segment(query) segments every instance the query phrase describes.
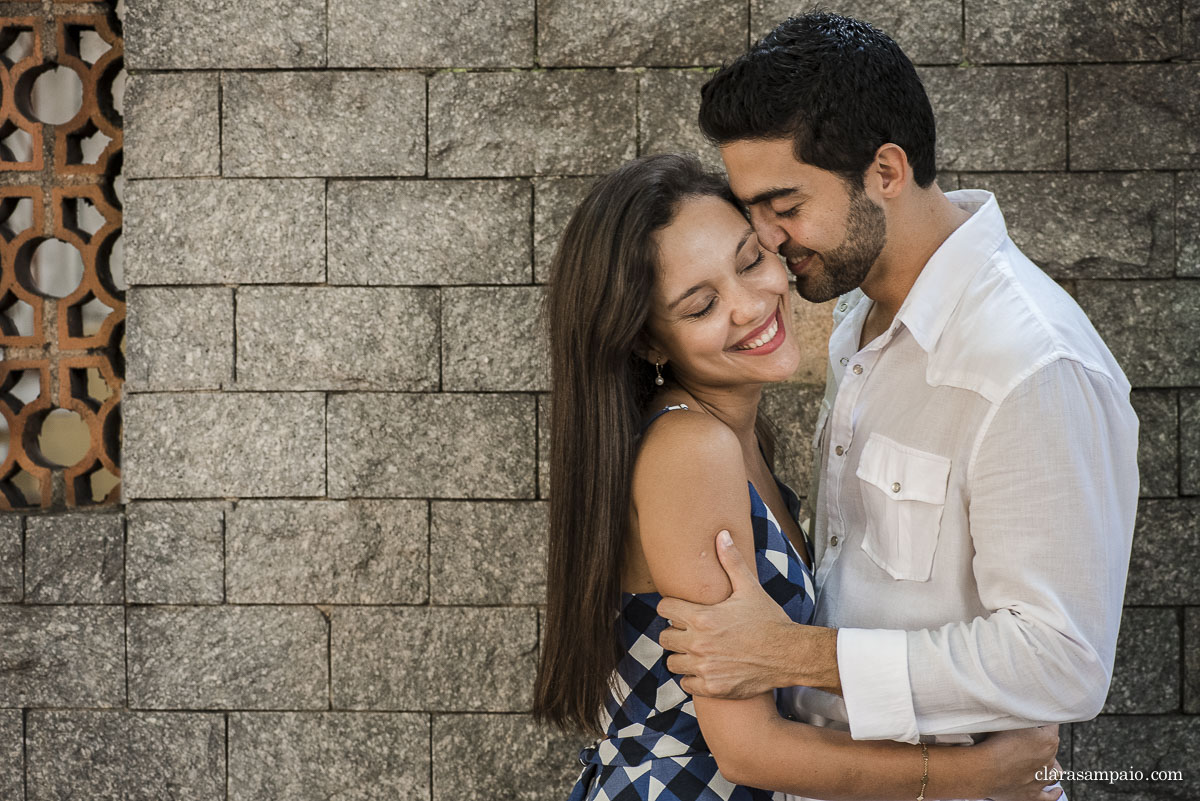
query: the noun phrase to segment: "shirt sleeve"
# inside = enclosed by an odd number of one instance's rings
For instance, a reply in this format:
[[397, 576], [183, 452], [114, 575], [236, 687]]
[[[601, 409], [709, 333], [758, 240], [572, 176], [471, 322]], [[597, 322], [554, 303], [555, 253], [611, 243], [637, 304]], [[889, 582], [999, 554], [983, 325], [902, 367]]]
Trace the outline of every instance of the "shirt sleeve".
[[1059, 359], [1038, 370], [1010, 392], [983, 427], [969, 471], [969, 526], [975, 553], [972, 568], [987, 615], [930, 629], [902, 632], [849, 628], [838, 631], [838, 662], [851, 732], [854, 739], [895, 739], [916, 743], [918, 733], [931, 735], [991, 731], [1090, 719], [1099, 713], [1109, 690], [1129, 560], [1139, 487], [1136, 457], [1138, 422], [1128, 399], [1128, 385], [1070, 359]]

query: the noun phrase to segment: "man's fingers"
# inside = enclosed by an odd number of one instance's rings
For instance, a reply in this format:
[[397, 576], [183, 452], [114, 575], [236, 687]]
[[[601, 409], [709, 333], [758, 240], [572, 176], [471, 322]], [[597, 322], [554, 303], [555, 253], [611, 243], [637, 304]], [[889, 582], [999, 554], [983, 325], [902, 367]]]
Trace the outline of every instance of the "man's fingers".
[[684, 676], [694, 676], [695, 672], [695, 667], [691, 656], [686, 654], [670, 654], [666, 661], [666, 665], [669, 671], [677, 675]]
[[733, 542], [729, 532], [724, 530], [717, 535], [716, 542], [716, 549], [718, 557], [730, 580], [733, 594], [742, 589], [759, 586], [757, 577]]
[[663, 650], [684, 653], [687, 651], [686, 644], [686, 633], [677, 629], [667, 628], [662, 631], [659, 636], [659, 643]]
[[689, 623], [695, 611], [705, 607], [672, 597], [665, 597], [658, 604], [656, 608], [659, 615], [671, 621], [671, 625], [679, 629], [690, 628]]

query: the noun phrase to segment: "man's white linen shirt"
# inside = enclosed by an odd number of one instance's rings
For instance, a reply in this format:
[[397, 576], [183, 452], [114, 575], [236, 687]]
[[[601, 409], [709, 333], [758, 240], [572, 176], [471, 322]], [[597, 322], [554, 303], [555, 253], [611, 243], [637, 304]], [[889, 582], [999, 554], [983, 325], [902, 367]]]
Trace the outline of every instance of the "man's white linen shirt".
[[972, 214], [929, 259], [887, 331], [860, 349], [858, 340], [872, 302], [858, 289], [838, 300], [829, 348], [829, 376], [814, 438], [813, 537], [817, 560], [816, 625], [838, 628], [837, 657], [844, 698], [805, 688], [784, 690], [801, 718], [846, 722], [854, 739], [892, 739], [916, 743], [921, 735], [960, 735], [938, 741], [965, 741], [965, 734], [1088, 719], [1099, 713], [1110, 684], [1138, 496], [1137, 430], [1126, 377], [1077, 303], [1014, 246], [992, 193], [961, 189], [946, 196]]

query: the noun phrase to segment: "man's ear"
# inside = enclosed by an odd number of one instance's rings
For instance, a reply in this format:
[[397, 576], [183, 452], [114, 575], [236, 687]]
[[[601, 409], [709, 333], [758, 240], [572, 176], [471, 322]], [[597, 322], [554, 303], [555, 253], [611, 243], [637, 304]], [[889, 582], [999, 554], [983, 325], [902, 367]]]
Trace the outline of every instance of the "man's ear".
[[893, 143], [886, 143], [877, 150], [871, 165], [867, 168], [865, 184], [873, 188], [881, 198], [890, 199], [898, 196], [912, 181], [912, 171], [908, 161], [906, 152], [899, 146]]

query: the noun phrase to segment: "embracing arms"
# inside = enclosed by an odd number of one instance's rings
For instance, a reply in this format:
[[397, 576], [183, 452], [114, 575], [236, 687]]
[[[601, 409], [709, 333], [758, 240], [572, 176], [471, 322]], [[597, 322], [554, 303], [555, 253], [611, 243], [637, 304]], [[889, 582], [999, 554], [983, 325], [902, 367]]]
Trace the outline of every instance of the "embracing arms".
[[[748, 565], [747, 580], [757, 586], [747, 480], [736, 435], [717, 420], [697, 413], [668, 415], [647, 433], [634, 473], [633, 494], [640, 544], [657, 592], [703, 604], [718, 603], [736, 589], [722, 568], [707, 532], [724, 528]], [[694, 697], [694, 706], [703, 734], [725, 778], [737, 783], [829, 799], [914, 799], [921, 789], [922, 749], [895, 742], [854, 742], [848, 733], [822, 729], [779, 717], [770, 690], [742, 700]], [[932, 746], [929, 750], [929, 781], [924, 794], [928, 799], [1000, 797], [1050, 801], [1060, 792], [1043, 793], [1035, 774], [1040, 767], [1052, 765], [1057, 747], [1056, 728], [1008, 733], [974, 747]]]
[[[715, 607], [706, 611], [666, 598], [659, 612], [674, 621], [700, 615], [685, 631], [664, 631], [663, 647], [689, 652], [669, 659], [671, 670], [694, 675], [681, 685], [688, 691], [742, 697], [767, 686], [803, 685], [842, 691], [855, 738], [916, 740], [918, 734], [967, 733], [1094, 718], [1108, 691], [1128, 563], [1137, 493], [1136, 440], [1137, 424], [1124, 389], [1110, 378], [1064, 358], [1041, 369], [1011, 392], [984, 427], [970, 469], [970, 534], [975, 551], [973, 569], [981, 601], [992, 612], [984, 617], [911, 632], [844, 628], [836, 632], [793, 626], [787, 636], [761, 618], [731, 613], [765, 607], [763, 598], [742, 600], [740, 610]], [[764, 633], [783, 642], [772, 671], [744, 656], [747, 641]], [[716, 630], [740, 632], [737, 643], [715, 637]]]

